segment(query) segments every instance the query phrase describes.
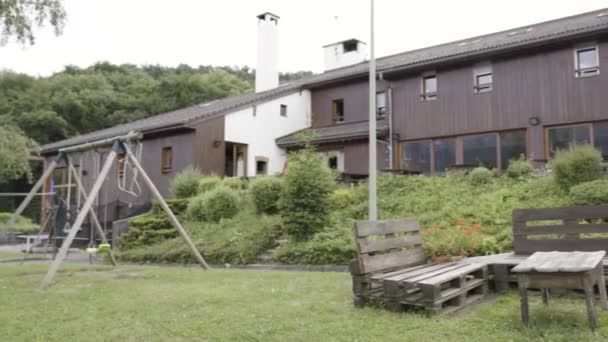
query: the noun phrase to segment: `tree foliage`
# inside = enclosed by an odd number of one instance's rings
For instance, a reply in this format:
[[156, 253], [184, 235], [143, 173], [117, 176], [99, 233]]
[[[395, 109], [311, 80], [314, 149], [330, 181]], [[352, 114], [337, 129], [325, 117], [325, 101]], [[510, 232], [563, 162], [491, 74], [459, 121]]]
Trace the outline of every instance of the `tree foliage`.
[[[194, 68], [184, 64], [174, 68], [155, 66], [118, 65], [102, 62], [86, 68], [67, 66], [63, 71], [48, 77], [38, 78], [9, 71], [0, 71], [0, 115], [8, 115], [29, 137], [42, 144], [133, 121], [185, 107], [251, 91], [253, 87], [254, 71], [246, 67], [241, 68], [201, 66]], [[307, 71], [282, 75], [283, 80], [291, 80], [308, 75]]]
[[66, 18], [66, 13], [62, 5], [62, 0], [2, 0], [0, 3], [0, 45], [5, 45], [12, 36], [20, 43], [33, 45], [35, 42], [33, 31], [35, 27], [41, 27], [48, 22], [53, 28], [56, 35], [61, 34]]
[[22, 134], [20, 130], [6, 121], [6, 118], [0, 117], [0, 184], [10, 180], [18, 179], [25, 176], [30, 178], [31, 172], [29, 162], [29, 155], [33, 142]]

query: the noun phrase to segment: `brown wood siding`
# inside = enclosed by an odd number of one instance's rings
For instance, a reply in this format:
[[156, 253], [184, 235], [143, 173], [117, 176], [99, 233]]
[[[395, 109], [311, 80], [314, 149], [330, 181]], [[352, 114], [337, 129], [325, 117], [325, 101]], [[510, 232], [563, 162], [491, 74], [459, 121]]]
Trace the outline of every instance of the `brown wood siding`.
[[[507, 59], [493, 60], [493, 88], [491, 92], [477, 94], [473, 92], [473, 69], [471, 65], [445, 70], [438, 70], [438, 100], [429, 102], [420, 101], [420, 77], [414, 76], [393, 82], [393, 103], [395, 131], [400, 133], [401, 138], [407, 140], [524, 128], [528, 128], [528, 151], [533, 158], [544, 158], [543, 126], [608, 119], [608, 98], [605, 94], [608, 87], [608, 43], [605, 39], [599, 44], [601, 72], [599, 76], [583, 78], [574, 78], [573, 47], [567, 47], [548, 52], [531, 54]], [[528, 123], [529, 117], [539, 117], [542, 125], [534, 127]]]
[[[340, 99], [344, 100], [344, 123], [358, 122], [367, 120], [369, 115], [368, 86], [368, 82], [360, 82], [332, 87], [312, 90], [311, 108], [312, 110], [312, 127], [321, 127], [333, 125], [332, 116], [332, 101]], [[385, 90], [385, 82], [377, 82], [378, 93]]]
[[[574, 44], [540, 51], [528, 51], [523, 54], [491, 59], [493, 75], [493, 91], [474, 94], [473, 87], [473, 65], [483, 60], [473, 60], [465, 65], [430, 68], [437, 71], [438, 87], [438, 100], [425, 102], [420, 100], [421, 76], [426, 70], [399, 76], [385, 75], [392, 88], [392, 105], [394, 132], [399, 134], [399, 140], [411, 140], [518, 129], [527, 129], [527, 149], [530, 157], [544, 160], [544, 127], [549, 126], [601, 120], [608, 120], [608, 39], [605, 35], [598, 39], [600, 62], [600, 75], [591, 77], [574, 78]], [[367, 116], [367, 80], [361, 80], [345, 85], [338, 85], [312, 90], [313, 127], [331, 125], [331, 101], [336, 98], [344, 98], [346, 110], [346, 120], [365, 120]], [[539, 117], [542, 123], [538, 126], [530, 126], [529, 117]], [[385, 81], [379, 81], [379, 85], [385, 86]], [[595, 40], [586, 38], [582, 43]]]
[[[364, 143], [348, 144], [344, 146], [345, 173], [352, 174], [357, 174], [364, 175], [368, 174], [369, 166], [369, 146], [366, 142]], [[388, 168], [388, 164], [387, 145], [378, 143], [377, 146], [377, 169], [384, 170]]]
[[[194, 149], [194, 158], [196, 161], [196, 166], [205, 174], [215, 174], [223, 176], [225, 171], [225, 145], [224, 140], [225, 132], [225, 116], [218, 117], [202, 121], [191, 126], [192, 128], [196, 129]], [[219, 142], [219, 146], [214, 146], [215, 141]]]

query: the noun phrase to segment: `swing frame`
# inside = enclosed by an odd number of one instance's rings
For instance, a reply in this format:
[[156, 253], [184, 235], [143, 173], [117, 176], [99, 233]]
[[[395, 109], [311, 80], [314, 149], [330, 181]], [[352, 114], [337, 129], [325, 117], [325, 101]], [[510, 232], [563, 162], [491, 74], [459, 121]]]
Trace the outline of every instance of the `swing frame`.
[[[41, 287], [44, 290], [48, 289], [59, 268], [67, 255], [68, 250], [72, 244], [87, 215], [89, 215], [97, 233], [101, 235], [102, 243], [107, 244], [108, 242], [95, 213], [93, 209], [93, 205], [108, 175], [112, 165], [117, 159], [118, 154], [124, 154], [138, 173], [153, 196], [157, 201], [183, 239], [202, 268], [206, 270], [210, 268], [175, 215], [170, 208], [140, 163], [130, 149], [129, 145], [131, 140], [140, 141], [144, 136], [139, 132], [132, 132], [126, 135], [97, 141], [60, 149], [58, 155], [49, 165], [13, 214], [6, 223], [7, 227], [12, 227], [17, 219], [29, 204], [33, 198], [38, 192], [46, 180], [59, 165], [68, 167], [70, 177], [75, 180], [78, 190], [78, 199], [82, 196], [84, 202], [67, 236], [64, 240], [43, 281]], [[88, 151], [107, 146], [111, 146], [110, 152], [105, 159], [102, 168], [89, 193], [85, 191], [80, 178], [70, 158], [70, 153]], [[117, 264], [110, 249], [109, 253], [112, 264]]]

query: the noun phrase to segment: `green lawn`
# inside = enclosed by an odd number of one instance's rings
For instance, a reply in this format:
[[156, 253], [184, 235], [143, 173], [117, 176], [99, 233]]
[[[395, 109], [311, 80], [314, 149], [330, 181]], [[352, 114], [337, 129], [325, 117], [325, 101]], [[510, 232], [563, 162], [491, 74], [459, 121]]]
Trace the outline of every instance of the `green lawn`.
[[3, 251], [1, 252], [0, 253], [0, 260], [4, 260], [15, 259], [23, 258], [24, 254], [19, 252], [9, 252]]
[[450, 341], [561, 341], [608, 340], [608, 312], [600, 315], [600, 330], [593, 335], [587, 327], [584, 300], [573, 295], [554, 299], [548, 308], [542, 307], [539, 296], [533, 295], [531, 299], [532, 328], [526, 329], [520, 323], [518, 298], [515, 293], [508, 293], [477, 307], [469, 313], [452, 317], [438, 316], [428, 318], [415, 314], [397, 314], [375, 309], [354, 309], [351, 304], [350, 277], [345, 273], [221, 270], [206, 272], [199, 269], [129, 266], [113, 269], [103, 266], [64, 265], [53, 287], [45, 293], [38, 289], [48, 265], [34, 264], [22, 265], [0, 264], [0, 339], [8, 341], [178, 341], [200, 340], [221, 341]]

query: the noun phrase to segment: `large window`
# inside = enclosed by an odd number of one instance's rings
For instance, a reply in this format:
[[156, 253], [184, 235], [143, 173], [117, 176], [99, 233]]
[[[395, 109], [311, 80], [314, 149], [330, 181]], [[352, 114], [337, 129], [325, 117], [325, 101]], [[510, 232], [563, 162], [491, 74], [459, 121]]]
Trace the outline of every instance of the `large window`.
[[505, 170], [508, 166], [510, 161], [513, 160], [518, 159], [522, 156], [526, 157], [526, 131], [521, 131], [505, 132], [500, 134], [501, 168]]
[[428, 74], [423, 76], [422, 81], [422, 90], [421, 99], [424, 101], [436, 100], [437, 96], [437, 78], [436, 74]]
[[463, 162], [467, 165], [482, 165], [491, 168], [497, 168], [497, 148], [496, 150], [497, 143], [496, 134], [484, 134], [486, 135], [467, 136], [463, 137]]
[[476, 93], [487, 92], [492, 90], [493, 76], [491, 63], [487, 62], [480, 63], [474, 66], [474, 92]]
[[602, 123], [598, 124], [594, 124], [593, 126], [594, 142], [594, 146], [602, 152], [603, 158], [604, 160], [608, 160], [608, 123]]
[[415, 171], [420, 172], [426, 175], [430, 175], [431, 171], [431, 164], [430, 141], [422, 141], [418, 142], [409, 142], [403, 144], [403, 156], [404, 162], [403, 169], [410, 171]]
[[599, 56], [598, 45], [594, 44], [586, 44], [575, 49], [575, 77], [584, 77], [598, 75], [599, 73]]
[[339, 100], [334, 100], [332, 103], [332, 119], [334, 123], [337, 123], [344, 122], [344, 101], [341, 99], [337, 99]]
[[434, 140], [433, 143], [434, 152], [435, 168], [435, 174], [441, 175], [445, 173], [445, 171], [452, 167], [456, 162], [456, 148], [455, 139], [443, 139], [441, 140]]
[[586, 124], [585, 125], [581, 125], [562, 127], [547, 128], [547, 151], [549, 157], [553, 157], [557, 150], [566, 150], [573, 144], [591, 144], [591, 138], [590, 125]]

